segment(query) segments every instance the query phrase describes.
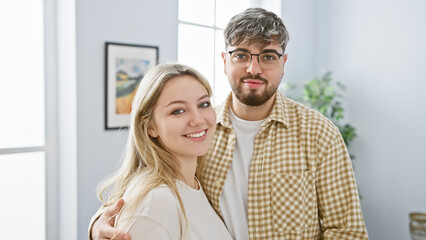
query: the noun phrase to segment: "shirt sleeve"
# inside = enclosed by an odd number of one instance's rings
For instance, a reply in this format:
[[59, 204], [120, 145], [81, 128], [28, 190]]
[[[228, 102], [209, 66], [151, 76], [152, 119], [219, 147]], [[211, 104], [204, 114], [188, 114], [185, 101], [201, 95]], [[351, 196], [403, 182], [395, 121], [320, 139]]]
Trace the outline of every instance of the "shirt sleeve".
[[89, 224], [88, 235], [88, 239], [91, 240], [92, 240], [92, 238], [91, 233], [93, 225], [99, 218], [104, 212], [105, 210], [105, 205], [101, 206], [98, 210], [92, 217]]
[[350, 158], [342, 137], [339, 133], [335, 138], [330, 141], [324, 153], [320, 158], [320, 162], [317, 173], [317, 188], [318, 196], [319, 218], [324, 240], [333, 239], [368, 239], [368, 235], [365, 226], [360, 205], [360, 201]]

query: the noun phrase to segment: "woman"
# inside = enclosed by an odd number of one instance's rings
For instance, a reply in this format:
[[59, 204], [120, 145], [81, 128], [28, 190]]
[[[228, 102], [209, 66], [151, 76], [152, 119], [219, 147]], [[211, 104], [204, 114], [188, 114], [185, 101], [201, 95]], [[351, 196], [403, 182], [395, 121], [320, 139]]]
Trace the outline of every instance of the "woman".
[[106, 206], [114, 205], [120, 198], [124, 198], [126, 203], [116, 220], [115, 226], [120, 230], [129, 233], [132, 240], [147, 239], [231, 239], [226, 227], [210, 205], [195, 175], [198, 158], [206, 153], [215, 131], [216, 118], [215, 112], [210, 103], [211, 89], [207, 80], [195, 70], [187, 66], [176, 64], [162, 64], [151, 69], [142, 80], [133, 101], [132, 108], [128, 142], [122, 165], [118, 171], [101, 186], [99, 193], [101, 200], [107, 189], [111, 189], [108, 200], [104, 201]]

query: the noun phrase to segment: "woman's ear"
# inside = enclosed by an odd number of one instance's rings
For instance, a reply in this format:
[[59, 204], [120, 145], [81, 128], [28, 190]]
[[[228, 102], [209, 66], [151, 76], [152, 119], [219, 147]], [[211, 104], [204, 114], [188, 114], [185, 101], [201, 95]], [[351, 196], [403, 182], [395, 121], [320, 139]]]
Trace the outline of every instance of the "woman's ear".
[[150, 121], [147, 116], [143, 116], [141, 120], [142, 124], [147, 130], [147, 132], [151, 137], [156, 138], [158, 137], [158, 132], [155, 127], [152, 121], [152, 118]]
[[149, 127], [148, 129], [148, 133], [151, 137], [156, 138], [158, 137], [158, 134], [154, 127]]

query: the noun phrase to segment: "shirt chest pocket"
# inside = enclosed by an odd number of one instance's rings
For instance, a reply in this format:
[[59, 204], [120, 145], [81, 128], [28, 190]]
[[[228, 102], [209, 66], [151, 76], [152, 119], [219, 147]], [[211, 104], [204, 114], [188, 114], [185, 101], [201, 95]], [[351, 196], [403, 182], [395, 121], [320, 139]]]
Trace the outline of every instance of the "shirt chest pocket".
[[275, 232], [302, 231], [312, 224], [317, 219], [316, 212], [317, 204], [315, 200], [315, 181], [314, 174], [310, 170], [305, 172], [297, 173], [283, 173], [277, 172], [272, 175], [271, 190], [271, 201], [272, 219], [273, 227]]

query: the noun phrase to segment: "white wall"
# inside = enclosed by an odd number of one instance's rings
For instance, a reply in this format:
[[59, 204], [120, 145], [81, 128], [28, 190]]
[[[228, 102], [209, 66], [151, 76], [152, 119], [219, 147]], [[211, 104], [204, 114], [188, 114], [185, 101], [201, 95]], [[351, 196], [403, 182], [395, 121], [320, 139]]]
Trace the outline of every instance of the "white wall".
[[[408, 214], [413, 211], [426, 212], [426, 159], [425, 155], [426, 141], [426, 96], [423, 91], [426, 87], [426, 29], [424, 25], [426, 21], [426, 0], [397, 0], [393, 1], [381, 0], [323, 0], [314, 3], [310, 0], [297, 1], [283, 0], [283, 17], [293, 32], [293, 36], [289, 48], [289, 58], [286, 73], [293, 71], [290, 67], [296, 68], [297, 73], [286, 75], [284, 80], [303, 81], [305, 75], [320, 73], [320, 69], [325, 69], [333, 72], [334, 79], [342, 82], [348, 87], [347, 96], [347, 120], [356, 127], [358, 135], [350, 150], [355, 156], [355, 171], [358, 184], [363, 198], [362, 205], [365, 220], [371, 239], [378, 240], [396, 239], [401, 240], [410, 239], [408, 224], [409, 220]], [[297, 57], [294, 65], [291, 61], [300, 54], [304, 57]], [[305, 28], [309, 31], [314, 29], [313, 33], [306, 33]], [[310, 21], [314, 18], [314, 28]], [[312, 57], [313, 61], [309, 62], [308, 57]], [[311, 37], [308, 42], [304, 37]], [[294, 43], [302, 39], [302, 43]], [[308, 62], [301, 62], [302, 58]]]
[[93, 0], [76, 0], [76, 30], [77, 106], [77, 174], [78, 214], [77, 218], [78, 228], [78, 239], [86, 239], [88, 224], [91, 216], [100, 205], [95, 194], [96, 185], [117, 167], [127, 135], [127, 130], [118, 131], [116, 130], [104, 131], [104, 91], [105, 87], [104, 78], [104, 42], [108, 41], [159, 46], [160, 61], [177, 60], [177, 1], [173, 0], [144, 1], [124, 0], [117, 1]]
[[316, 8], [315, 0], [301, 0], [297, 1], [287, 0], [282, 0], [282, 18], [290, 35], [290, 40], [287, 46], [286, 52], [288, 55], [288, 59], [285, 68], [285, 73], [283, 81], [295, 83], [304, 81], [313, 77], [315, 68], [314, 61], [314, 48], [316, 19]]

